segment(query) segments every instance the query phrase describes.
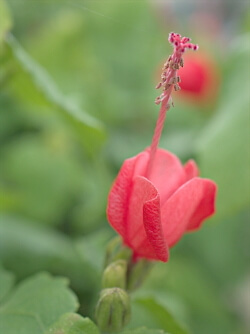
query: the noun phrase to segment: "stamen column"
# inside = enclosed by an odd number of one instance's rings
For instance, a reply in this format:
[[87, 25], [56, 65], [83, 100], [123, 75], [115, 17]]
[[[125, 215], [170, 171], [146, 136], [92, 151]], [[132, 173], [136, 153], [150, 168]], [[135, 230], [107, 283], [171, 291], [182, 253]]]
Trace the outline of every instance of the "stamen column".
[[146, 177], [149, 179], [152, 168], [154, 161], [155, 156], [161, 135], [163, 128], [167, 110], [170, 110], [170, 105], [172, 101], [171, 96], [172, 90], [181, 90], [178, 84], [180, 81], [180, 77], [177, 76], [177, 70], [184, 65], [182, 56], [186, 49], [190, 49], [197, 50], [198, 46], [194, 44], [189, 43], [191, 39], [187, 37], [182, 38], [180, 34], [170, 33], [168, 40], [174, 47], [173, 55], [170, 55], [168, 59], [164, 65], [163, 70], [161, 77], [161, 81], [159, 83], [156, 87], [156, 89], [163, 87], [163, 93], [155, 99], [155, 104], [161, 104], [161, 106], [152, 141], [150, 148], [150, 155], [146, 171]]

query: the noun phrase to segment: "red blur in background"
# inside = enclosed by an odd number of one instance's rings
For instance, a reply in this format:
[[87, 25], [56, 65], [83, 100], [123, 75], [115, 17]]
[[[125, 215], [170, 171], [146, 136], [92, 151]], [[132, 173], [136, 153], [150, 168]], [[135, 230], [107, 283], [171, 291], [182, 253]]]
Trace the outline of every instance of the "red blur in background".
[[211, 104], [215, 102], [217, 98], [220, 85], [220, 75], [218, 67], [212, 56], [211, 56], [203, 51], [198, 50], [197, 52], [187, 52], [184, 56], [184, 67], [179, 69], [178, 74], [181, 79], [180, 85], [181, 89], [178, 93], [178, 98], [182, 98], [196, 104], [200, 105]]

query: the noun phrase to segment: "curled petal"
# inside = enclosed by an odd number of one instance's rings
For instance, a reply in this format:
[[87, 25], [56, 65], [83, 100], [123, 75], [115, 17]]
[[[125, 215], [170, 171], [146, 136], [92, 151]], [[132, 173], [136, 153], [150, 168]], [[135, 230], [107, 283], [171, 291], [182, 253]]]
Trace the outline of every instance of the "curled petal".
[[195, 177], [186, 183], [175, 192], [169, 199], [162, 208], [162, 217], [163, 233], [169, 247], [173, 246], [181, 237], [185, 233], [187, 229], [196, 229], [204, 219], [214, 213], [214, 202], [216, 186], [212, 181]]
[[168, 249], [165, 241], [163, 235], [161, 223], [160, 202], [159, 193], [156, 197], [148, 201], [144, 204], [143, 211], [143, 220], [146, 233], [149, 240], [154, 249], [158, 259], [164, 262], [168, 261]]
[[142, 176], [135, 177], [129, 205], [128, 225], [128, 229], [125, 242], [133, 249], [137, 257], [143, 257], [156, 260], [167, 261], [168, 255], [167, 250], [167, 246], [164, 240], [161, 224], [160, 207], [160, 200], [158, 191], [150, 181]]
[[195, 162], [194, 160], [190, 160], [184, 165], [184, 169], [186, 176], [186, 181], [187, 181], [195, 177], [199, 176], [199, 171], [198, 167]]

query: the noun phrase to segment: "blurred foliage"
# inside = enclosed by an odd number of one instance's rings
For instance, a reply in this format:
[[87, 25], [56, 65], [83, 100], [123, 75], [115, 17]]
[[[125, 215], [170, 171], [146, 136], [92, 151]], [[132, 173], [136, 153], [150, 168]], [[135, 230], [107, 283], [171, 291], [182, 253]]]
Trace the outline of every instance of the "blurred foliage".
[[[248, 326], [246, 291], [249, 285], [248, 260], [249, 207], [250, 201], [249, 188], [249, 129], [249, 36], [247, 32], [247, 18], [237, 16], [234, 34], [229, 31], [230, 38], [226, 39], [225, 22], [220, 21], [219, 33], [215, 36], [199, 34], [188, 22], [179, 20], [170, 2], [124, 1], [100, 1], [74, 0], [70, 1], [0, 0], [0, 159], [0, 260], [8, 271], [0, 270], [0, 297], [4, 296], [3, 286], [10, 290], [16, 276], [17, 282], [44, 270], [53, 274], [67, 277], [80, 302], [80, 314], [93, 318], [93, 308], [99, 291], [105, 244], [113, 234], [105, 218], [106, 199], [111, 184], [124, 159], [138, 153], [150, 144], [158, 109], [153, 102], [158, 93], [153, 89], [159, 67], [171, 51], [166, 42], [166, 34], [173, 30], [192, 37], [206, 52], [217, 53], [216, 60], [223, 81], [217, 101], [205, 107], [179, 102], [177, 93], [174, 98], [175, 107], [169, 111], [161, 145], [177, 154], [182, 161], [195, 157], [200, 167], [202, 176], [212, 178], [218, 185], [217, 213], [199, 232], [185, 237], [171, 252], [169, 264], [156, 264], [146, 284], [133, 297], [133, 317], [129, 329], [147, 325], [148, 329], [127, 330], [123, 333], [158, 333], [157, 328], [174, 334], [187, 332], [197, 334], [247, 334]], [[61, 311], [48, 325], [54, 330], [66, 323], [68, 318]], [[75, 326], [95, 326], [81, 319]], [[63, 312], [74, 312], [76, 308], [68, 307]], [[186, 13], [187, 18], [193, 19], [191, 13]]]
[[[64, 323], [66, 319], [65, 313], [67, 314], [67, 318], [71, 318], [70, 326], [72, 330], [72, 319], [74, 322], [74, 327], [86, 327], [86, 323], [90, 323], [89, 319], [85, 319], [73, 313], [68, 314], [68, 312], [77, 310], [77, 303], [76, 296], [67, 287], [67, 280], [60, 278], [52, 278], [49, 274], [42, 273], [30, 278], [19, 284], [17, 288], [9, 294], [7, 300], [1, 301], [0, 322], [0, 328], [2, 333], [9, 333], [13, 334], [17, 333], [24, 334], [43, 334], [46, 329], [51, 333], [54, 327], [50, 328], [57, 319], [62, 315], [64, 315]], [[9, 288], [7, 280], [2, 287], [9, 293]], [[0, 269], [0, 277], [4, 275], [6, 277], [9, 273]], [[65, 328], [69, 327], [69, 320], [66, 324]], [[94, 324], [88, 324], [88, 328], [90, 326], [94, 327]], [[98, 333], [97, 328], [93, 333]], [[9, 275], [9, 282], [11, 278]], [[66, 333], [70, 334], [68, 331]]]

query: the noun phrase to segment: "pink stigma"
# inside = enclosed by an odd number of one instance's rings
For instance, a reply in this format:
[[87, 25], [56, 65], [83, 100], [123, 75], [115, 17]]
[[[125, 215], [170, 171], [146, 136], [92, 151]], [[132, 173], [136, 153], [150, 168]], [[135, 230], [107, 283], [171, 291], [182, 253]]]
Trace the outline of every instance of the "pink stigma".
[[172, 32], [169, 35], [168, 41], [172, 44], [173, 44], [175, 49], [174, 51], [178, 53], [184, 53], [186, 48], [192, 49], [194, 50], [198, 50], [198, 45], [196, 45], [192, 43], [187, 43], [191, 41], [191, 39], [187, 37], [181, 37], [181, 35], [180, 34], [176, 34]]

